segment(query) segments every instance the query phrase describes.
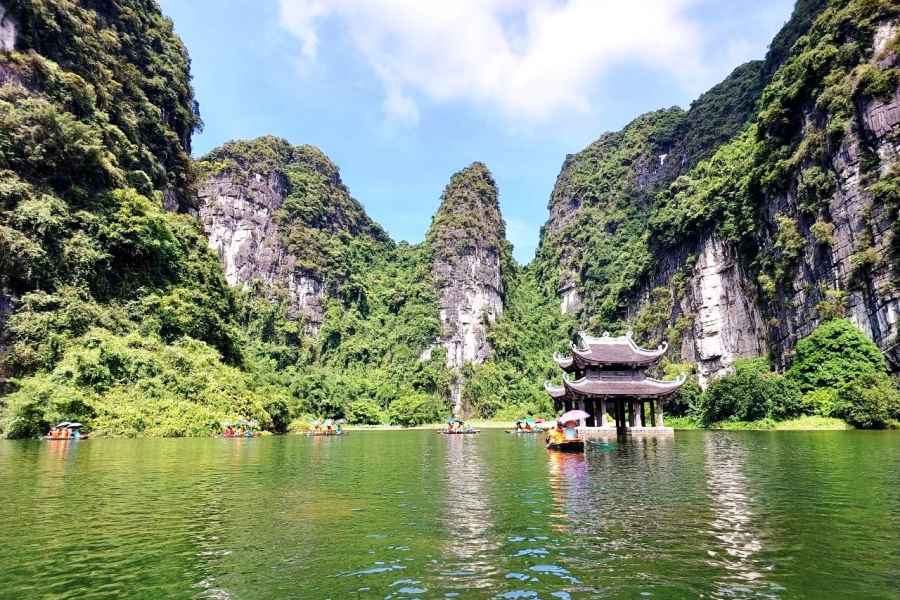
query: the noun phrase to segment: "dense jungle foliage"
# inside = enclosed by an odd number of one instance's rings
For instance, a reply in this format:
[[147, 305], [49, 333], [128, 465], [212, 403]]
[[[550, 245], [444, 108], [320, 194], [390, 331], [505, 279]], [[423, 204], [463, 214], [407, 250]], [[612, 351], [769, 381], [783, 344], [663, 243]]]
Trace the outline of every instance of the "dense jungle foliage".
[[14, 0], [3, 2], [18, 31], [14, 50], [0, 54], [0, 279], [0, 306], [16, 308], [12, 316], [0, 315], [1, 377], [15, 376], [13, 392], [0, 400], [0, 429], [10, 437], [33, 435], [59, 418], [77, 418], [104, 432], [123, 434], [184, 435], [208, 431], [209, 423], [240, 413], [270, 423], [278, 398], [256, 390], [245, 371], [236, 302], [195, 218], [166, 209], [189, 208], [194, 195], [190, 134], [201, 125], [191, 86], [188, 53], [152, 0], [123, 3]]
[[769, 363], [765, 358], [738, 360], [733, 374], [715, 380], [704, 393], [695, 396], [686, 412], [705, 425], [728, 421], [778, 421], [805, 414], [840, 418], [857, 427], [880, 428], [900, 419], [900, 391], [888, 376], [885, 360], [879, 349], [850, 322], [842, 319], [834, 319], [822, 324], [798, 344], [791, 368], [784, 375], [771, 372]]

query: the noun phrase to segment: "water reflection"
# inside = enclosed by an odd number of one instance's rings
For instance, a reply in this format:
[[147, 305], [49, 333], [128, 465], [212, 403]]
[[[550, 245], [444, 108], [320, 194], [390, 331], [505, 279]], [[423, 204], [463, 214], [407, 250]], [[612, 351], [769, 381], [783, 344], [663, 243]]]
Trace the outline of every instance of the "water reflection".
[[746, 445], [724, 435], [709, 435], [705, 441], [705, 472], [710, 503], [713, 513], [710, 532], [716, 541], [717, 549], [708, 551], [710, 565], [724, 568], [724, 573], [717, 585], [715, 595], [720, 598], [744, 598], [753, 597], [778, 598], [782, 589], [766, 580], [766, 571], [771, 570], [771, 565], [760, 564], [757, 556], [764, 547], [755, 526], [750, 486], [745, 472], [748, 450]]
[[490, 587], [492, 578], [500, 572], [495, 562], [490, 558], [496, 551], [499, 545], [490, 533], [494, 520], [489, 500], [488, 477], [480, 455], [478, 440], [473, 436], [450, 435], [444, 436], [447, 447], [445, 457], [447, 482], [443, 526], [447, 535], [446, 552], [441, 569], [444, 587], [448, 589], [461, 588], [470, 590]]
[[548, 452], [548, 463], [549, 485], [553, 496], [556, 513], [551, 515], [552, 525], [555, 530], [562, 533], [570, 532], [575, 522], [593, 512], [590, 507], [590, 493], [591, 485], [586, 456], [582, 453]]

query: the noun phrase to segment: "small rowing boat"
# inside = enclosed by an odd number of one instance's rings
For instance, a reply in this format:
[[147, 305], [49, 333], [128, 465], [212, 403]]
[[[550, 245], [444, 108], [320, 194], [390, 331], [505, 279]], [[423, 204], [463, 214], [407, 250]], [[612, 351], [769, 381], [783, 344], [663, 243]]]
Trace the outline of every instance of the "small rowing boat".
[[556, 442], [552, 441], [548, 441], [546, 445], [546, 449], [562, 452], [583, 452], [585, 448], [585, 443], [583, 439], [579, 438], [575, 438]]
[[440, 430], [439, 433], [446, 435], [465, 435], [481, 433], [479, 432], [481, 431], [472, 429], [473, 430], [455, 430], [451, 431], [445, 430]]
[[537, 434], [544, 433], [544, 431], [539, 429], [532, 430], [506, 430], [507, 433], [512, 434]]

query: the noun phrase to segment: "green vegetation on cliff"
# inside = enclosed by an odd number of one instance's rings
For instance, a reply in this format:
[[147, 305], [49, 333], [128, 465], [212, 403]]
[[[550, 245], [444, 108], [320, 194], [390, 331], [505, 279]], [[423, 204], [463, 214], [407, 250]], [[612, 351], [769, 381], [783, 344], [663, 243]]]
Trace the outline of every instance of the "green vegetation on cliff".
[[542, 293], [532, 267], [516, 267], [513, 275], [507, 277], [507, 309], [487, 334], [493, 353], [490, 360], [479, 366], [467, 366], [464, 372], [466, 402], [480, 417], [512, 420], [527, 415], [551, 415], [554, 411], [553, 405], [544, 389], [544, 383], [559, 375], [559, 368], [553, 360], [553, 351], [565, 352], [577, 328], [574, 318], [561, 314], [558, 301]]
[[505, 235], [505, 225], [500, 214], [497, 190], [492, 176], [484, 164], [476, 162], [452, 176], [451, 180], [442, 195], [440, 207], [433, 219], [427, 235], [426, 244], [435, 259], [450, 263], [460, 256], [473, 253], [476, 247], [504, 257], [504, 262], [511, 260], [511, 251]]
[[[16, 376], [19, 390], [0, 400], [0, 426], [7, 436], [29, 435], [58, 418], [78, 418], [115, 433], [187, 434], [206, 430], [207, 422], [248, 411], [270, 423], [253, 393], [240, 367], [243, 360], [233, 297], [195, 219], [163, 209], [189, 206], [193, 180], [189, 153], [191, 132], [200, 124], [191, 88], [187, 53], [154, 2], [78, 3], [62, 0], [3, 2], [17, 25], [16, 51], [0, 55], [0, 224], [0, 296], [16, 310], [11, 316], [0, 315], [1, 375]], [[187, 361], [191, 361], [209, 380], [189, 383]], [[218, 395], [216, 390], [230, 387], [236, 391]]]
[[773, 373], [765, 358], [737, 360], [733, 374], [715, 380], [706, 391], [695, 397], [689, 408], [689, 414], [703, 425], [720, 425], [727, 422], [776, 422], [803, 415], [841, 419], [857, 427], [881, 428], [900, 418], [900, 393], [890, 379], [884, 357], [872, 341], [867, 338], [848, 320], [838, 319], [825, 322], [798, 343], [791, 368], [784, 374]]

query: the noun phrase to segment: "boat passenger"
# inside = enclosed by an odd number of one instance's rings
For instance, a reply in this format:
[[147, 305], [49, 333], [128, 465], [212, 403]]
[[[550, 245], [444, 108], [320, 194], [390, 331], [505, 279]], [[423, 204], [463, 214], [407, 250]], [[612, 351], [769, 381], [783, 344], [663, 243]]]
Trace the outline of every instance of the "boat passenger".
[[564, 436], [566, 440], [570, 440], [577, 439], [578, 433], [576, 428], [574, 422], [566, 422], [564, 430]]
[[559, 443], [565, 440], [563, 429], [562, 423], [557, 423], [555, 427], [551, 430], [548, 436], [548, 441], [554, 443]]

